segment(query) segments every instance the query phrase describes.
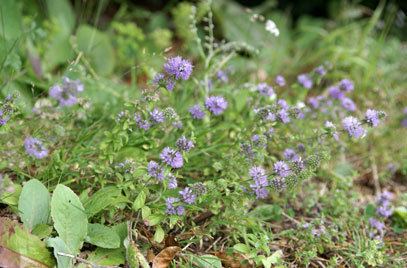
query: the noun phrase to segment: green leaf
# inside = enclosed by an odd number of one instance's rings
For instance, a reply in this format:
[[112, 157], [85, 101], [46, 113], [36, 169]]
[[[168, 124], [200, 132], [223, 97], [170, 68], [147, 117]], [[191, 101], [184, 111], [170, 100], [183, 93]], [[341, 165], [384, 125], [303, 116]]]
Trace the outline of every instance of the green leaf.
[[112, 249], [121, 247], [120, 246], [120, 238], [116, 231], [110, 227], [105, 226], [101, 224], [89, 224], [88, 227], [88, 236], [86, 240], [89, 243], [97, 246], [103, 248], [108, 248]]
[[262, 262], [264, 266], [264, 268], [271, 268], [272, 263], [273, 264], [276, 264], [281, 261], [282, 255], [283, 257], [283, 252], [280, 250], [278, 250], [275, 252], [270, 256], [262, 260]]
[[233, 248], [238, 251], [242, 253], [250, 253], [251, 250], [250, 247], [245, 244], [239, 243], [235, 245], [234, 244]]
[[22, 19], [20, 11], [18, 8], [18, 1], [12, 0], [1, 0], [0, 11], [0, 36], [8, 40], [13, 40], [20, 37], [22, 30], [22, 24], [21, 26]]
[[191, 261], [194, 266], [192, 267], [197, 267], [204, 268], [209, 267], [218, 268], [222, 268], [222, 264], [220, 259], [217, 257], [216, 256], [207, 254], [207, 255], [198, 256], [194, 255], [192, 256]]
[[0, 246], [11, 250], [29, 258], [37, 261], [47, 266], [53, 266], [54, 264], [53, 259], [44, 242], [37, 237], [31, 234], [26, 230], [21, 227], [18, 223], [7, 218], [0, 218]]
[[63, 253], [76, 256], [70, 250], [63, 240], [59, 237], [54, 237], [56, 238], [49, 238], [47, 241], [47, 245], [50, 247], [54, 248], [54, 255], [57, 260], [58, 265], [56, 266], [59, 268], [69, 268], [73, 267], [73, 258], [72, 258], [65, 256], [59, 254]]
[[156, 231], [153, 238], [154, 238], [154, 241], [158, 242], [156, 243], [161, 243], [164, 239], [165, 234], [164, 231], [160, 225], [159, 224], [156, 228]]
[[98, 74], [105, 76], [111, 74], [114, 68], [115, 60], [113, 48], [108, 35], [90, 26], [86, 25], [81, 25], [77, 31], [77, 39], [78, 49], [83, 52], [84, 52], [85, 56], [90, 62], [92, 66]]
[[133, 209], [136, 211], [143, 207], [145, 203], [146, 199], [146, 193], [145, 191], [141, 191], [135, 200], [133, 204]]
[[32, 235], [33, 234], [37, 236], [41, 239], [43, 239], [50, 236], [52, 232], [53, 228], [52, 226], [45, 224], [37, 224], [32, 231]]
[[86, 213], [88, 216], [90, 218], [98, 213], [107, 207], [113, 205], [117, 203], [122, 200], [121, 199], [122, 195], [120, 190], [116, 187], [112, 186], [108, 186], [101, 189], [94, 194], [85, 201], [84, 205]]
[[150, 215], [146, 218], [146, 222], [147, 221], [149, 226], [153, 226], [158, 224], [162, 221], [163, 217], [160, 215]]
[[65, 243], [72, 253], [78, 253], [87, 234], [88, 223], [86, 214], [84, 210], [83, 206], [78, 197], [71, 189], [61, 184], [58, 184], [53, 194], [51, 201], [51, 215], [54, 222], [54, 226], [60, 237]]
[[29, 230], [33, 230], [34, 227], [39, 224], [48, 224], [50, 205], [50, 196], [48, 191], [46, 187], [39, 181], [35, 179], [32, 179], [25, 184], [20, 195], [18, 206], [20, 213], [21, 220], [23, 223]]
[[75, 25], [75, 14], [69, 1], [67, 0], [47, 0], [46, 2], [49, 15], [52, 21], [54, 21], [62, 31], [64, 34], [69, 36], [73, 29]]
[[121, 265], [125, 263], [125, 252], [124, 248], [115, 249], [111, 249], [97, 248], [94, 252], [90, 253], [90, 254], [87, 260], [93, 263], [95, 263], [99, 265], [110, 266], [116, 266]]
[[141, 210], [142, 214], [142, 219], [145, 220], [151, 215], [151, 209], [149, 207], [145, 206], [144, 207], [143, 206]]
[[269, 205], [265, 204], [267, 205], [262, 205], [258, 206], [252, 211], [250, 213], [254, 219], [264, 220], [262, 221], [272, 220], [276, 221], [281, 220], [282, 216], [281, 215], [281, 207], [277, 205]]

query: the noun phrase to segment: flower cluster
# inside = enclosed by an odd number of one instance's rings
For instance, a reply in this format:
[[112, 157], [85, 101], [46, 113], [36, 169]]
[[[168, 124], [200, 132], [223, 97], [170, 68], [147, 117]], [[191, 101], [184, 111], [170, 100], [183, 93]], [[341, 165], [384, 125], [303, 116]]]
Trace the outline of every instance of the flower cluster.
[[48, 157], [48, 151], [41, 141], [39, 139], [31, 137], [27, 137], [24, 142], [24, 146], [27, 153], [28, 154], [38, 159], [41, 159], [46, 157], [47, 155]]
[[271, 97], [275, 96], [275, 95], [274, 91], [272, 87], [266, 83], [261, 83], [257, 85], [257, 90], [261, 95]]
[[383, 221], [391, 216], [393, 211], [392, 212], [391, 205], [391, 201], [393, 197], [393, 194], [387, 191], [385, 191], [381, 193], [381, 194], [378, 198], [376, 204], [377, 202], [377, 208], [376, 212], [377, 218], [373, 217], [369, 219], [369, 223], [371, 227], [371, 231], [369, 234], [370, 237], [378, 240], [382, 240], [383, 237], [385, 232], [385, 225]]
[[6, 124], [10, 119], [13, 113], [14, 113], [13, 102], [14, 99], [13, 96], [9, 95], [3, 100], [5, 101], [1, 102], [0, 103], [0, 126], [2, 126]]
[[135, 164], [134, 160], [130, 159], [127, 159], [122, 162], [118, 163], [115, 167], [115, 169], [121, 172], [126, 173], [130, 173], [130, 174], [134, 172], [135, 170]]
[[149, 130], [152, 126], [160, 124], [164, 122], [165, 122], [166, 116], [165, 112], [158, 108], [155, 108], [148, 112], [148, 115], [144, 116], [142, 113], [136, 112], [134, 115], [134, 121], [135, 121], [138, 128], [145, 130]]
[[166, 88], [167, 90], [171, 91], [174, 89], [176, 81], [181, 80], [188, 80], [193, 70], [193, 66], [190, 61], [179, 56], [177, 56], [168, 59], [164, 66], [164, 73], [159, 73], [154, 77], [153, 82], [155, 84]]
[[205, 101], [205, 106], [212, 114], [216, 116], [222, 114], [227, 107], [228, 105], [228, 103], [223, 97], [219, 96], [209, 96]]
[[72, 80], [68, 77], [64, 77], [62, 80], [62, 84], [57, 84], [51, 87], [49, 91], [49, 95], [53, 98], [58, 101], [60, 106], [62, 107], [67, 106], [71, 106], [77, 103], [78, 101], [78, 97], [77, 99], [78, 94], [84, 90], [84, 87], [82, 83], [78, 80]]
[[311, 77], [307, 74], [299, 74], [297, 78], [298, 83], [303, 87], [307, 89], [311, 89], [313, 86], [313, 82]]
[[249, 174], [253, 181], [253, 182], [254, 183], [250, 184], [250, 187], [256, 195], [257, 199], [263, 199], [267, 197], [269, 193], [266, 187], [269, 186], [268, 179], [266, 173], [266, 172], [262, 167], [258, 166], [254, 166], [249, 170]]

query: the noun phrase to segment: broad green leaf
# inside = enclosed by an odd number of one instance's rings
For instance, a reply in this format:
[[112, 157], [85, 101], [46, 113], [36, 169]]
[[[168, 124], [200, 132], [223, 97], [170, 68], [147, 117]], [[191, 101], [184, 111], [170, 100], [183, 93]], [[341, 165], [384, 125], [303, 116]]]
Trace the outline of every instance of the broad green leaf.
[[153, 226], [158, 224], [163, 220], [163, 216], [159, 215], [151, 215], [147, 217], [146, 221], [147, 221], [149, 226]]
[[218, 268], [222, 268], [222, 264], [220, 259], [217, 257], [216, 256], [207, 254], [208, 255], [196, 256], [197, 255], [192, 256], [191, 261], [193, 265], [193, 267], [197, 267], [204, 268], [209, 267]]
[[120, 238], [116, 231], [113, 228], [105, 226], [101, 224], [89, 224], [88, 227], [88, 236], [86, 240], [89, 243], [97, 246], [103, 248], [108, 248], [112, 249], [121, 247], [120, 246]]
[[24, 224], [29, 230], [33, 230], [34, 227], [39, 224], [48, 224], [50, 205], [50, 196], [48, 191], [46, 187], [39, 181], [35, 179], [32, 179], [25, 184], [20, 195], [18, 206], [20, 213], [21, 220]]
[[54, 192], [51, 201], [51, 215], [54, 222], [54, 227], [58, 233], [60, 238], [64, 241], [70, 252], [78, 253], [87, 234], [88, 224], [87, 217], [82, 204], [76, 194], [69, 188], [61, 184], [58, 184]]
[[43, 239], [50, 236], [52, 232], [53, 228], [52, 226], [45, 224], [37, 224], [32, 231], [32, 235], [33, 234], [37, 236], [41, 239]]
[[59, 237], [54, 237], [56, 238], [51, 238], [47, 239], [47, 245], [50, 247], [54, 248], [54, 255], [57, 260], [58, 266], [56, 267], [61, 268], [69, 268], [73, 267], [73, 258], [67, 257], [69, 256], [64, 256], [59, 253], [62, 253], [76, 256], [75, 255], [75, 254], [70, 251], [70, 250], [63, 240]]
[[1, 0], [0, 9], [0, 36], [8, 40], [13, 40], [20, 37], [22, 30], [22, 19], [20, 11], [18, 8], [18, 1], [12, 0]]
[[250, 253], [250, 247], [245, 244], [239, 243], [235, 245], [234, 244], [233, 248], [238, 251], [242, 253]]
[[163, 240], [165, 235], [164, 231], [160, 225], [159, 224], [156, 228], [156, 231], [153, 238], [154, 238], [154, 241], [158, 242], [156, 243], [161, 243]]
[[66, 36], [68, 36], [72, 32], [75, 25], [75, 14], [69, 1], [67, 0], [47, 0], [46, 2], [49, 15], [52, 21], [53, 21], [58, 24], [59, 27]]
[[123, 245], [123, 242], [126, 238], [128, 235], [128, 231], [127, 222], [123, 222], [123, 223], [118, 224], [111, 227], [117, 234], [119, 236], [120, 240], [120, 247], [124, 246]]
[[121, 265], [125, 263], [125, 252], [124, 248], [113, 249], [97, 248], [94, 252], [90, 253], [90, 254], [87, 260], [93, 263], [95, 263], [99, 265], [110, 266], [116, 266]]
[[145, 203], [146, 197], [146, 193], [145, 191], [141, 191], [135, 200], [133, 204], [133, 209], [136, 211], [143, 207]]
[[90, 218], [101, 211], [107, 207], [115, 204], [119, 201], [122, 196], [121, 191], [116, 187], [112, 186], [108, 186], [101, 189], [94, 194], [85, 201], [84, 205], [86, 213], [88, 216]]
[[0, 218], [0, 246], [6, 248], [24, 256], [33, 260], [35, 260], [47, 266], [53, 266], [54, 264], [53, 259], [44, 242], [34, 235], [31, 234], [16, 222], [10, 219], [6, 218]]
[[16, 184], [12, 183], [9, 187], [8, 185], [9, 190], [8, 191], [4, 191], [1, 193], [0, 202], [4, 204], [8, 205], [11, 207], [17, 206], [19, 198], [22, 188], [19, 184]]
[[83, 52], [85, 56], [90, 62], [92, 66], [98, 74], [106, 76], [110, 74], [113, 70], [115, 64], [115, 60], [113, 48], [108, 35], [90, 26], [86, 25], [81, 25], [78, 29], [76, 34], [77, 38], [78, 49]]

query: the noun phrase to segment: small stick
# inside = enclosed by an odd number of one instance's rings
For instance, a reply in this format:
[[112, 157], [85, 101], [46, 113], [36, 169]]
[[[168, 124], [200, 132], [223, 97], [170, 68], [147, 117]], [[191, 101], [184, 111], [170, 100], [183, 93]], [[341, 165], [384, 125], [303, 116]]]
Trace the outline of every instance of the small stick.
[[381, 190], [381, 189], [379, 181], [378, 171], [375, 159], [373, 155], [371, 155], [370, 160], [371, 158], [371, 162], [372, 168], [371, 166], [372, 171], [372, 175], [375, 188], [375, 193], [376, 195], [380, 194]]
[[71, 254], [64, 253], [60, 252], [57, 252], [57, 255], [61, 256], [68, 257], [77, 261], [90, 265], [95, 268], [112, 267], [119, 267], [117, 266], [101, 266], [84, 259], [73, 255]]

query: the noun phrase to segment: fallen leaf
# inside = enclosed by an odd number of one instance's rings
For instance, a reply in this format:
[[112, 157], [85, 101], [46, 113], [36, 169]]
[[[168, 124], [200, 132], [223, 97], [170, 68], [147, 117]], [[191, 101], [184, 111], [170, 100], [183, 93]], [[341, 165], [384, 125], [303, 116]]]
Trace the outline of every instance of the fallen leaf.
[[177, 246], [173, 246], [165, 248], [153, 259], [153, 263], [152, 267], [155, 268], [167, 268], [172, 260], [173, 260], [176, 254], [180, 251], [181, 251], [181, 248]]
[[155, 255], [153, 251], [153, 249], [152, 251], [151, 249], [147, 251], [147, 261], [150, 263], [152, 263], [155, 257]]
[[1, 246], [0, 247], [0, 267], [9, 268], [47, 268], [48, 266], [29, 258], [19, 254], [19, 253], [10, 250]]
[[240, 268], [255, 267], [254, 265], [250, 264], [245, 264], [241, 262], [247, 261], [242, 254], [234, 253], [233, 255], [229, 255], [225, 253], [227, 252], [214, 252], [213, 255], [217, 256], [221, 261], [224, 267], [229, 268]]

